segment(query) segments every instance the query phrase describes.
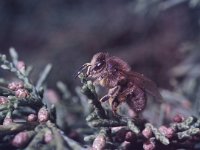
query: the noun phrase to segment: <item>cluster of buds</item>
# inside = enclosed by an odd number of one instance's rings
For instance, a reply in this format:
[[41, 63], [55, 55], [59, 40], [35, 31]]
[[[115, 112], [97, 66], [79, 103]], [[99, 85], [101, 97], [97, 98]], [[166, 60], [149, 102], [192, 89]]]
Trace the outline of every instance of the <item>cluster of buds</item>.
[[155, 142], [154, 142], [151, 140], [150, 139], [153, 135], [153, 133], [151, 129], [152, 128], [147, 127], [146, 126], [142, 132], [142, 134], [147, 140], [148, 141], [144, 142], [143, 147], [144, 150], [154, 150], [155, 148]]
[[24, 87], [24, 84], [21, 82], [12, 82], [8, 84], [8, 88], [13, 91], [15, 91], [15, 93], [16, 97], [21, 98], [25, 98], [29, 97], [29, 94], [28, 89], [27, 91]]
[[24, 88], [24, 84], [21, 82], [12, 82], [8, 84], [8, 88], [11, 90], [16, 91], [16, 90]]

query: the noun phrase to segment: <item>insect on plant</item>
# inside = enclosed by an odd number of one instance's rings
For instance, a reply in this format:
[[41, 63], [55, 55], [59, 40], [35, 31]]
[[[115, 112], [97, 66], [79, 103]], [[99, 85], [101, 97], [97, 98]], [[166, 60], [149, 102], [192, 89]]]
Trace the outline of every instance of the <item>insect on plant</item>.
[[136, 115], [143, 111], [146, 105], [147, 97], [147, 93], [151, 95], [159, 102], [161, 102], [162, 98], [155, 83], [143, 75], [132, 70], [131, 69], [130, 67], [126, 62], [119, 58], [114, 56], [111, 56], [107, 53], [106, 53], [101, 52], [94, 55], [90, 63], [86, 63], [82, 66], [77, 74], [77, 76], [87, 69], [86, 73], [85, 74], [86, 77], [94, 79], [94, 84], [98, 84], [109, 89], [107, 94], [100, 99], [101, 102], [109, 101], [109, 103], [111, 107], [114, 114], [116, 114], [118, 106], [123, 102], [126, 102], [130, 108], [134, 111]]

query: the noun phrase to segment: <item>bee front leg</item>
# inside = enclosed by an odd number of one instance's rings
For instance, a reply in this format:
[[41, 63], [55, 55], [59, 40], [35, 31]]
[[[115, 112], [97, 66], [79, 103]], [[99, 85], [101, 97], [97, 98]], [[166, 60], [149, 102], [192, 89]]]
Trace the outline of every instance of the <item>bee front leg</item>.
[[121, 90], [121, 86], [117, 85], [119, 86], [116, 86], [113, 88], [109, 90], [109, 96], [110, 94], [109, 103], [112, 109], [113, 114], [116, 116], [117, 116], [117, 110], [119, 109], [117, 109], [120, 103], [118, 98], [120, 90]]
[[109, 90], [108, 94], [107, 94], [100, 99], [100, 102], [104, 102], [108, 100], [111, 101], [113, 101], [115, 99], [119, 92], [121, 88], [120, 86], [115, 86], [115, 87]]
[[86, 77], [89, 77], [90, 75], [91, 66], [88, 66], [86, 74]]

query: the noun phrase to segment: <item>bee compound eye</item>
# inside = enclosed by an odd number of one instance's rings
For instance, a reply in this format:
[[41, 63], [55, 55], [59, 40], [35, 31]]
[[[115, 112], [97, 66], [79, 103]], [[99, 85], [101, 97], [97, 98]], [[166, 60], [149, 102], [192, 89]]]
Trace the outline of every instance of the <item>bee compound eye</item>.
[[116, 68], [114, 68], [113, 71], [116, 72], [119, 70]]
[[98, 62], [97, 67], [100, 67], [102, 64], [103, 63], [99, 63]]
[[93, 70], [96, 71], [102, 68], [102, 67], [104, 63], [100, 62], [98, 62], [95, 66]]

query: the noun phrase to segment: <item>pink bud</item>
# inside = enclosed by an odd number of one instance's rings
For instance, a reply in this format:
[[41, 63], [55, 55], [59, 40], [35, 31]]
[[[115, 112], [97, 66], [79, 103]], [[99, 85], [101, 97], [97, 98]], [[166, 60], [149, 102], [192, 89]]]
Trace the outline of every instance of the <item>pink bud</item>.
[[44, 108], [44, 107], [40, 109], [38, 113], [38, 118], [39, 122], [44, 122], [48, 121], [49, 117], [49, 114], [46, 108]]
[[0, 105], [2, 105], [8, 103], [8, 99], [6, 97], [0, 96]]
[[143, 149], [146, 150], [154, 150], [155, 148], [155, 144], [152, 142], [148, 141], [143, 144]]
[[35, 114], [31, 114], [27, 116], [29, 117], [26, 119], [30, 122], [33, 122], [37, 120], [37, 116]]
[[106, 144], [106, 140], [105, 136], [101, 135], [98, 135], [95, 139], [92, 146], [94, 150], [104, 150]]
[[168, 128], [167, 131], [166, 137], [168, 138], [172, 138], [174, 134], [175, 131], [171, 128]]
[[53, 137], [52, 133], [49, 131], [47, 131], [44, 135], [44, 139], [45, 143], [48, 143], [52, 141]]
[[25, 98], [29, 97], [29, 92], [25, 89], [17, 89], [15, 92], [16, 97], [21, 98]]
[[24, 84], [21, 82], [12, 82], [8, 84], [8, 88], [11, 90], [15, 91], [24, 87]]
[[22, 72], [26, 71], [25, 70], [25, 63], [22, 61], [18, 61], [17, 66], [16, 66], [18, 70], [20, 70]]
[[12, 118], [6, 117], [5, 119], [4, 117], [3, 125], [6, 125], [4, 126], [12, 124], [13, 122]]
[[163, 134], [168, 138], [171, 138], [173, 136], [174, 132], [175, 131], [171, 128], [168, 128], [164, 126], [160, 126], [162, 127], [159, 127], [159, 131]]
[[182, 115], [178, 114], [173, 117], [173, 121], [177, 123], [180, 123], [184, 121], [184, 117]]
[[147, 127], [148, 128], [145, 128], [142, 132], [143, 136], [148, 139], [151, 137], [152, 137], [152, 130], [151, 129]]
[[159, 131], [165, 135], [166, 135], [167, 129], [167, 127], [165, 126], [160, 126], [159, 129]]
[[23, 132], [21, 132], [15, 135], [15, 136], [11, 143], [12, 143], [13, 146], [18, 147], [22, 147], [26, 145], [29, 140], [29, 137], [27, 132], [25, 131]]
[[134, 140], [135, 136], [133, 132], [129, 131], [128, 131], [125, 136], [125, 141], [126, 141], [130, 142]]

